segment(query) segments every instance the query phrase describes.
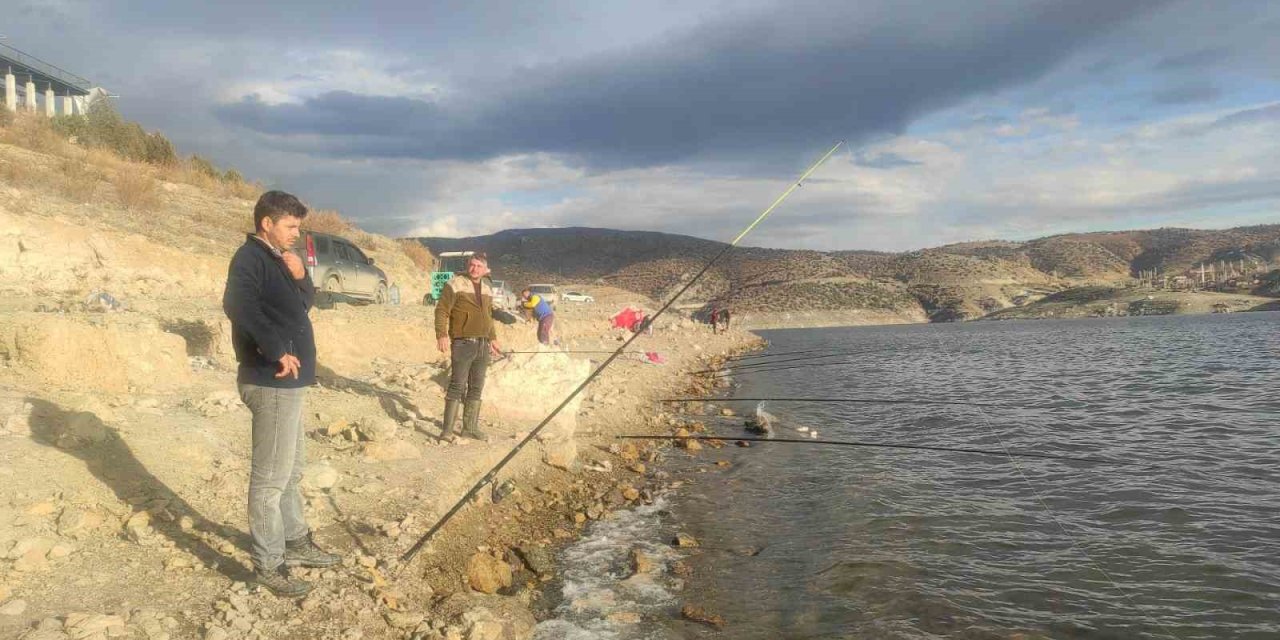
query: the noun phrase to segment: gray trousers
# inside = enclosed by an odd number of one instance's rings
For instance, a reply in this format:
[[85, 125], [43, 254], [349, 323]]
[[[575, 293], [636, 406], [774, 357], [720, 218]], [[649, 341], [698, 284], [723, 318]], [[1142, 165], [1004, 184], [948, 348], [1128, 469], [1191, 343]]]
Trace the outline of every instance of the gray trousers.
[[464, 400], [468, 403], [480, 401], [490, 358], [489, 341], [469, 339], [470, 340], [455, 339], [451, 341], [451, 363], [450, 382], [446, 394], [446, 400]]
[[240, 397], [252, 413], [252, 456], [248, 502], [249, 529], [252, 541], [251, 556], [255, 569], [272, 571], [282, 563], [286, 540], [295, 540], [308, 535], [309, 528], [305, 520], [303, 500], [298, 487], [305, 464], [305, 437], [302, 425], [306, 388], [286, 389], [239, 384]]

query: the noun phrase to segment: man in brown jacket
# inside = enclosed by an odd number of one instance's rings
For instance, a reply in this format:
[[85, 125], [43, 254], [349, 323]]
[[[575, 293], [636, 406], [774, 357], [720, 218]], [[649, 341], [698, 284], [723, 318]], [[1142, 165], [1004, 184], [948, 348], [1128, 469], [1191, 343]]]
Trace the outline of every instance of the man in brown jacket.
[[478, 252], [468, 258], [466, 273], [458, 273], [443, 286], [435, 312], [435, 329], [438, 347], [442, 353], [450, 353], [451, 374], [443, 417], [442, 439], [450, 440], [460, 404], [463, 408], [463, 424], [462, 435], [479, 440], [487, 440], [478, 426], [482, 392], [490, 356], [501, 354], [492, 315], [493, 290], [485, 277], [489, 272], [486, 255]]

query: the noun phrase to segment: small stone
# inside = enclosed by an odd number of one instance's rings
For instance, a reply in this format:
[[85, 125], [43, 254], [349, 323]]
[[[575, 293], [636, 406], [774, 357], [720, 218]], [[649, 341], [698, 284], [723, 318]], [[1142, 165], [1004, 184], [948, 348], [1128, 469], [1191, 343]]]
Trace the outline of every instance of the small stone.
[[673, 546], [685, 548], [698, 547], [699, 545], [698, 541], [692, 536], [686, 533], [682, 532], [676, 535], [672, 542]]
[[57, 544], [52, 547], [48, 553], [48, 557], [54, 559], [66, 558], [74, 552], [74, 547], [68, 544]]
[[358, 563], [362, 566], [368, 568], [375, 568], [377, 564], [377, 559], [373, 557], [369, 556], [360, 556], [358, 559]]
[[717, 461], [716, 466], [723, 468], [726, 468], [732, 465], [730, 462], [726, 460], [719, 460], [721, 461]]
[[641, 618], [640, 613], [628, 611], [621, 611], [611, 613], [606, 616], [607, 620], [616, 624], [621, 624], [632, 625], [641, 623]]
[[581, 512], [574, 512], [573, 519], [576, 524], [583, 524], [587, 519], [586, 514]]
[[468, 583], [471, 588], [482, 593], [495, 594], [499, 589], [511, 586], [513, 578], [510, 566], [506, 563], [486, 553], [475, 553], [469, 560], [467, 566], [467, 573]]
[[51, 502], [46, 501], [44, 502], [36, 503], [27, 508], [26, 513], [30, 515], [39, 516], [45, 516], [53, 514], [58, 508]]
[[356, 429], [362, 439], [373, 442], [387, 442], [395, 439], [399, 426], [395, 421], [384, 417], [366, 417], [360, 419], [356, 425]]
[[18, 616], [23, 614], [27, 608], [27, 601], [20, 599], [15, 599], [0, 605], [0, 615], [9, 616]]
[[389, 626], [398, 629], [413, 629], [423, 622], [425, 616], [420, 613], [390, 611], [383, 614]]
[[151, 514], [146, 511], [140, 511], [135, 513], [126, 521], [125, 530], [128, 537], [137, 543], [151, 534], [152, 530], [150, 525], [151, 521]]
[[630, 552], [632, 575], [643, 574], [651, 572], [654, 566], [652, 561], [645, 552], [639, 549], [632, 549]]
[[211, 626], [205, 631], [204, 640], [227, 640], [229, 637], [229, 633], [220, 627], [216, 626]]
[[640, 491], [630, 486], [623, 486], [621, 489], [621, 494], [624, 499], [628, 501], [636, 501], [640, 496]]
[[642, 474], [646, 473], [647, 467], [642, 463], [637, 462], [627, 467], [633, 472], [638, 474]]
[[328, 461], [321, 460], [308, 464], [304, 471], [302, 483], [304, 487], [317, 490], [327, 490], [333, 488], [338, 482], [340, 473], [330, 465]]
[[725, 621], [721, 616], [707, 612], [702, 608], [686, 604], [681, 607], [681, 616], [688, 620], [719, 628], [725, 626]]
[[720, 410], [720, 416], [731, 417], [736, 415], [733, 409], [725, 407]]

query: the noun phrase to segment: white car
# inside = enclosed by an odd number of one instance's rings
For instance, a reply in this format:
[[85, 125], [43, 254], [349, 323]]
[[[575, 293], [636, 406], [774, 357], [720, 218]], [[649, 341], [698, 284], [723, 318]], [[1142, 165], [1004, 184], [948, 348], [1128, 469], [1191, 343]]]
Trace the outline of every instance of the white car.
[[591, 303], [595, 302], [593, 296], [578, 292], [570, 291], [561, 295], [561, 299], [571, 302]]

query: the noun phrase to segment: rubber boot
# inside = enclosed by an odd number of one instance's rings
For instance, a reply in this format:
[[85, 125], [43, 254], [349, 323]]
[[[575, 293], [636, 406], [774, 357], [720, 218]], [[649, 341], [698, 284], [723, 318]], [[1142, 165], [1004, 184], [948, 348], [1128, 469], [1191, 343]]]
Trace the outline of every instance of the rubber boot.
[[480, 401], [469, 401], [464, 404], [463, 424], [462, 435], [466, 437], [481, 441], [488, 441], [487, 435], [482, 431], [478, 427], [481, 403]]
[[461, 401], [455, 400], [446, 400], [443, 418], [442, 419], [442, 432], [440, 438], [446, 441], [451, 440], [454, 436], [454, 427]]

